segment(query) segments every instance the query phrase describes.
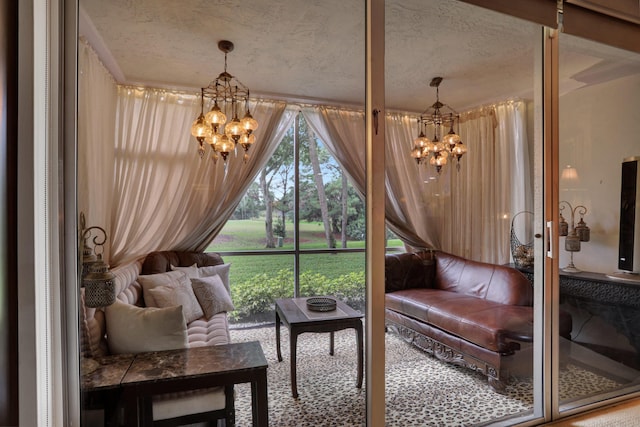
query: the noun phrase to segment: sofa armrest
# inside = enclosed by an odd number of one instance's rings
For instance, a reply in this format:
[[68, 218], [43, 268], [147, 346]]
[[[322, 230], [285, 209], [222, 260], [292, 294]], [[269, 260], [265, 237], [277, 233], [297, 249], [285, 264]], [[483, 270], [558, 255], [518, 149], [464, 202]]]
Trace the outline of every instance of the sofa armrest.
[[433, 252], [427, 251], [423, 252], [394, 254], [389, 254], [385, 256], [385, 292], [387, 293], [405, 289], [418, 288], [432, 288], [435, 275], [435, 261]]

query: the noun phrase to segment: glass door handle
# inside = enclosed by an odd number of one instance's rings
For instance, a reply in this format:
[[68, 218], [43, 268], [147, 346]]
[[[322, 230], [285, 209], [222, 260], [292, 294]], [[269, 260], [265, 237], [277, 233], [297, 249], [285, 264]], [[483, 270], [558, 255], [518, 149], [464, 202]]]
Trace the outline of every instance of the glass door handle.
[[547, 257], [553, 259], [553, 252], [552, 248], [553, 248], [552, 242], [553, 236], [553, 221], [548, 221], [547, 224]]

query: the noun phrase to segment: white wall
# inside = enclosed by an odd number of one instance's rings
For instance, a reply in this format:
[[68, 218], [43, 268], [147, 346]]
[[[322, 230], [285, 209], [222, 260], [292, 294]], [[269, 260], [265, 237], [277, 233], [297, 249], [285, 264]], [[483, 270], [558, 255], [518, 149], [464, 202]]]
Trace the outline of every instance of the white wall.
[[[574, 185], [560, 180], [561, 200], [566, 200], [574, 206], [583, 205], [589, 210], [583, 219], [591, 229], [591, 241], [582, 243], [580, 252], [574, 253], [574, 263], [580, 270], [604, 273], [617, 271], [621, 173], [621, 163], [624, 158], [640, 155], [640, 74], [576, 90], [560, 97], [560, 169], [569, 164], [576, 167], [580, 181]], [[564, 250], [564, 238], [560, 240], [560, 268], [566, 266], [569, 261], [569, 253]], [[565, 208], [563, 214], [570, 223], [570, 215]], [[576, 225], [579, 218], [576, 214]]]

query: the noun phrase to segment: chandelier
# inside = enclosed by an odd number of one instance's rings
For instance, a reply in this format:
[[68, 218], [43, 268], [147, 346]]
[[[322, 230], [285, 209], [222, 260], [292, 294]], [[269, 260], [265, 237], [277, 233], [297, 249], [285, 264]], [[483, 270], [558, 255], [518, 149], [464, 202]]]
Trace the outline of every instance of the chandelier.
[[[454, 125], [459, 125], [459, 114], [448, 106], [439, 101], [439, 86], [443, 79], [442, 77], [434, 77], [429, 85], [436, 88], [436, 101], [423, 112], [418, 120], [418, 136], [414, 141], [414, 146], [411, 152], [411, 156], [419, 164], [427, 162], [435, 167], [439, 175], [443, 167], [447, 164], [449, 157], [455, 157], [457, 161], [457, 171], [460, 167], [460, 158], [467, 152], [467, 148], [462, 142], [460, 137], [454, 130]], [[433, 138], [429, 139], [426, 135], [430, 135], [433, 131]]]
[[[247, 162], [249, 149], [256, 139], [253, 133], [258, 126], [258, 122], [253, 118], [249, 110], [249, 89], [227, 71], [227, 54], [233, 50], [234, 46], [232, 42], [226, 40], [218, 41], [218, 47], [224, 54], [224, 71], [206, 87], [201, 88], [201, 111], [191, 127], [191, 133], [199, 143], [198, 154], [203, 158], [205, 151], [205, 141], [212, 147], [212, 158], [215, 163], [220, 155], [223, 159], [225, 165], [230, 152], [235, 151], [238, 143], [244, 151], [243, 161]], [[214, 104], [205, 115], [204, 110], [205, 98]], [[245, 112], [243, 119], [239, 119], [238, 110], [242, 107]], [[231, 120], [227, 121], [230, 116]]]

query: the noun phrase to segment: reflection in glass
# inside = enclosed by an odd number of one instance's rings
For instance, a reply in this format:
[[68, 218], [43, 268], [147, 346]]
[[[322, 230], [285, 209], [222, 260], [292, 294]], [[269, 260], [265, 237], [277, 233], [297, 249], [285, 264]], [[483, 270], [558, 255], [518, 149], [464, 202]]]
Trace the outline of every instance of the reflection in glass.
[[[575, 239], [591, 243], [580, 246], [580, 256], [575, 258], [575, 269], [560, 271], [560, 310], [572, 317], [571, 339], [560, 338], [559, 393], [561, 409], [568, 409], [621, 393], [628, 386], [637, 386], [640, 375], [640, 287], [607, 276], [617, 271], [622, 162], [625, 158], [639, 154], [637, 136], [640, 131], [637, 113], [640, 109], [640, 56], [561, 33], [560, 43], [559, 154], [560, 195], [567, 206], [584, 206], [588, 211], [588, 228], [583, 224], [582, 215], [575, 214]], [[560, 251], [560, 266], [571, 263], [573, 252]], [[574, 217], [565, 210], [564, 216], [569, 224], [567, 238], [571, 237]], [[617, 140], [602, 150], [602, 142], [609, 140], [614, 132]]]

